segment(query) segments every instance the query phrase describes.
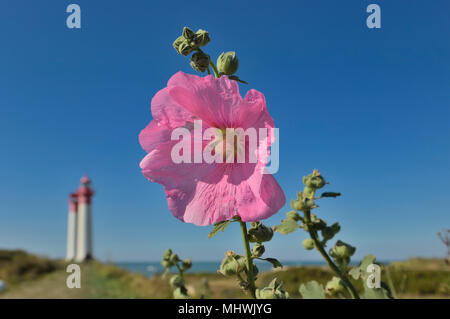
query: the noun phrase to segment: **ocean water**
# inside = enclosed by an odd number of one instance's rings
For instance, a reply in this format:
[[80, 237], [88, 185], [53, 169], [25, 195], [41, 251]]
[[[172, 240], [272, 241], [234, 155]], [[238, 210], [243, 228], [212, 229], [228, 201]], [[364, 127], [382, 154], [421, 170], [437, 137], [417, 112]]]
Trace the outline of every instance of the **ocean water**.
[[[122, 268], [132, 272], [139, 273], [149, 277], [164, 272], [164, 268], [162, 266], [160, 262], [116, 262], [115, 265]], [[194, 261], [191, 269], [189, 269], [188, 273], [214, 273], [218, 271], [220, 267], [220, 261], [216, 262], [196, 262]], [[326, 265], [325, 262], [281, 262], [285, 266], [315, 265]], [[260, 271], [267, 271], [273, 268], [271, 264], [267, 262], [259, 261], [254, 261]]]
[[[119, 267], [135, 273], [140, 273], [146, 276], [150, 277], [154, 275], [163, 273], [165, 269], [162, 266], [160, 262], [115, 262], [114, 264]], [[195, 262], [194, 260], [192, 268], [188, 270], [188, 273], [216, 273], [220, 268], [221, 261], [213, 262]], [[281, 263], [285, 266], [326, 266], [326, 262], [322, 261], [289, 261], [283, 262]], [[260, 272], [267, 271], [274, 269], [270, 263], [257, 260], [255, 262]], [[378, 263], [385, 264], [390, 264], [391, 261], [385, 260]], [[350, 265], [355, 265], [359, 264], [359, 261], [352, 261]], [[173, 267], [173, 272], [177, 271]]]

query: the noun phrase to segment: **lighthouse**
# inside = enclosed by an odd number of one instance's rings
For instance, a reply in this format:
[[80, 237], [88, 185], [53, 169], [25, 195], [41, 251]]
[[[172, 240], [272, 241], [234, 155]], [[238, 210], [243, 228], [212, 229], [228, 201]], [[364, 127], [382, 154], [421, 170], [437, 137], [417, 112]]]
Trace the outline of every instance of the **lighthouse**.
[[78, 262], [82, 262], [87, 260], [92, 259], [93, 255], [92, 248], [92, 217], [91, 200], [94, 193], [90, 186], [91, 181], [90, 181], [89, 177], [85, 176], [81, 178], [81, 185], [77, 192], [78, 203], [77, 222], [77, 234], [76, 255], [75, 260]]
[[77, 209], [78, 211], [77, 203], [78, 205], [77, 198], [77, 193], [72, 193], [69, 197], [69, 207], [68, 218], [67, 241], [67, 250], [66, 261], [72, 261], [75, 259], [77, 250], [76, 249], [77, 240], [76, 242], [77, 229]]
[[81, 184], [76, 193], [72, 193], [69, 198], [69, 212], [68, 221], [67, 244], [67, 251], [66, 260], [71, 261], [82, 262], [93, 258], [92, 243], [92, 216], [91, 202], [94, 192], [90, 186], [91, 181], [88, 176], [81, 177]]

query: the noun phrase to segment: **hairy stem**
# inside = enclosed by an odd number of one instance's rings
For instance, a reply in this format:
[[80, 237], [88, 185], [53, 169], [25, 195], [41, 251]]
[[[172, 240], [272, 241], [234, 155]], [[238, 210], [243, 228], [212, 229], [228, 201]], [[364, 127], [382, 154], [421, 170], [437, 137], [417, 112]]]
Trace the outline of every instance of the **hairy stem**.
[[320, 240], [319, 240], [317, 232], [308, 225], [310, 221], [310, 211], [305, 211], [305, 222], [308, 226], [308, 231], [312, 240], [313, 240], [316, 248], [325, 260], [330, 268], [335, 272], [337, 276], [341, 279], [351, 295], [355, 299], [360, 299], [358, 292], [350, 281], [342, 272], [336, 264], [334, 263], [325, 250]]
[[184, 277], [183, 272], [178, 264], [175, 264], [175, 265], [178, 270], [179, 274], [183, 279]]
[[250, 246], [247, 234], [247, 230], [246, 223], [242, 221], [239, 221], [240, 223], [242, 235], [246, 257], [247, 275], [247, 279], [249, 287], [249, 290], [253, 298], [256, 299], [255, 290], [256, 290], [255, 286], [254, 277], [253, 269], [254, 271], [253, 260], [251, 254]]
[[215, 77], [217, 78], [221, 77], [219, 75], [219, 73], [215, 65], [211, 60], [212, 59], [209, 59], [209, 63], [213, 70]]

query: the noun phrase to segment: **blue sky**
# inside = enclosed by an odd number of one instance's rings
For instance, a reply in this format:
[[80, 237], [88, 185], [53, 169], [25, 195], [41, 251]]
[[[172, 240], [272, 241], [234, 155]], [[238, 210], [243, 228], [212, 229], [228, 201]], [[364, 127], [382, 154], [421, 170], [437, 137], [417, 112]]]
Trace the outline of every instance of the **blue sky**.
[[[68, 193], [76, 189], [80, 177], [86, 172], [91, 176], [96, 193], [94, 200], [94, 253], [99, 259], [126, 260], [158, 260], [167, 247], [195, 260], [219, 260], [227, 250], [243, 251], [239, 229], [236, 224], [212, 239], [206, 239], [211, 227], [198, 227], [178, 221], [168, 211], [162, 185], [149, 183], [141, 174], [138, 164], [145, 153], [139, 146], [137, 136], [151, 119], [150, 99], [177, 70], [193, 73], [186, 58], [177, 54], [171, 45], [184, 25], [209, 30], [213, 41], [204, 49], [214, 57], [227, 50], [235, 50], [240, 60], [238, 75], [249, 82], [248, 86], [241, 85], [242, 93], [252, 87], [265, 94], [270, 112], [280, 130], [280, 169], [276, 176], [289, 201], [301, 187], [301, 177], [317, 167], [332, 184], [326, 189], [342, 192], [342, 197], [321, 202], [317, 214], [329, 222], [340, 221], [342, 229], [337, 238], [357, 246], [356, 258], [372, 252], [380, 259], [401, 259], [413, 256], [441, 256], [446, 252], [436, 235], [437, 231], [450, 226], [449, 190], [450, 172], [450, 30], [448, 1], [338, 1], [245, 1], [239, 2], [197, 1], [191, 6], [189, 1], [17, 1], [0, 3], [0, 248], [19, 248], [54, 257], [65, 256]], [[319, 260], [317, 253], [304, 250], [300, 245], [306, 234], [300, 231], [287, 236], [277, 235], [266, 247], [267, 255], [285, 260]], [[66, 6], [71, 3], [80, 4], [82, 12], [82, 30], [71, 30], [66, 27]], [[366, 8], [372, 2], [381, 6], [382, 29], [371, 30], [366, 27]], [[271, 225], [277, 225], [289, 210], [287, 206], [266, 222]]]

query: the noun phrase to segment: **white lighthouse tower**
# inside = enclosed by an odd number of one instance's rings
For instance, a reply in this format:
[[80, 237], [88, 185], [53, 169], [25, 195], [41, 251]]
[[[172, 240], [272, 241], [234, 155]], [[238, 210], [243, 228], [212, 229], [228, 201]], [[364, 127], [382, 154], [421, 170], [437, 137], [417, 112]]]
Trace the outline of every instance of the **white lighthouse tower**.
[[85, 176], [81, 178], [81, 185], [77, 192], [78, 203], [77, 222], [77, 234], [76, 255], [75, 260], [78, 262], [82, 262], [93, 258], [92, 243], [92, 219], [91, 200], [94, 193], [90, 186], [90, 181], [89, 177]]
[[66, 261], [72, 261], [75, 259], [77, 250], [76, 251], [77, 237], [77, 209], [78, 211], [77, 204], [77, 193], [72, 193], [69, 197], [69, 207], [68, 218], [67, 241], [67, 250]]

